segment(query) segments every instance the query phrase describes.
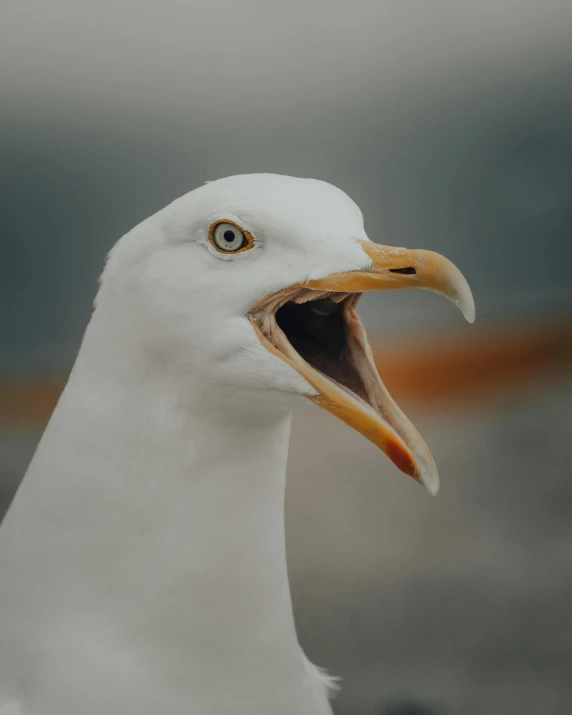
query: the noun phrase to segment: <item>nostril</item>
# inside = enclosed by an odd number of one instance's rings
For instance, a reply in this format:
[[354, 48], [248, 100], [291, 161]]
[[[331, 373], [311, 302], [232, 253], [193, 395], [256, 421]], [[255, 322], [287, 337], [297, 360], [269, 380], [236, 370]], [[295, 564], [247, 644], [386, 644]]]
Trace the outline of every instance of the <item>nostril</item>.
[[416, 274], [416, 269], [413, 267], [403, 267], [405, 268], [389, 269], [389, 272], [408, 275], [412, 275]]

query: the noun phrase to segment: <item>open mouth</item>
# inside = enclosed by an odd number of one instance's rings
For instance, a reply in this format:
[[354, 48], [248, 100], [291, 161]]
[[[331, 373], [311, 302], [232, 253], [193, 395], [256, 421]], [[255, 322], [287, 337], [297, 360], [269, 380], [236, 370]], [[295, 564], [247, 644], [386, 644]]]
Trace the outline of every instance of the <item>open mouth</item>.
[[391, 398], [378, 373], [364, 328], [356, 312], [356, 306], [363, 291], [421, 288], [442, 294], [457, 306], [469, 322], [474, 322], [475, 308], [470, 288], [458, 268], [446, 258], [431, 251], [394, 248], [360, 240], [367, 264], [364, 268], [330, 275], [281, 290], [263, 299], [249, 313], [249, 318], [262, 344], [301, 374], [318, 394], [307, 394], [311, 400], [355, 429], [385, 452], [399, 469], [424, 484], [429, 492], [435, 496], [439, 487], [439, 478], [433, 457], [419, 433]]
[[315, 297], [307, 293], [299, 298], [296, 295], [279, 308], [275, 315], [277, 326], [294, 349], [309, 365], [353, 396], [362, 400], [372, 407], [366, 386], [367, 377], [361, 374], [358, 368], [355, 342], [351, 337], [349, 312], [357, 303], [361, 294], [327, 294]]
[[310, 399], [354, 428], [380, 447], [401, 471], [424, 483], [432, 494], [437, 492], [438, 478], [435, 465], [428, 449], [421, 437], [392, 399], [379, 376], [363, 325], [355, 309], [362, 293], [312, 290], [305, 287], [293, 287], [268, 297], [252, 310], [249, 317], [264, 345], [298, 371], [318, 392], [317, 396], [308, 395]]

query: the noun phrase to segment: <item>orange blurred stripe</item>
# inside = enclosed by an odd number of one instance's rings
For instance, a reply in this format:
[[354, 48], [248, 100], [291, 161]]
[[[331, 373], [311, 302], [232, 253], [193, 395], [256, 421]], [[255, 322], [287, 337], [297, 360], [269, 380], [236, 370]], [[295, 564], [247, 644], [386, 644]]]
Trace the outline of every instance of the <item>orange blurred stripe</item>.
[[[493, 329], [464, 331], [447, 335], [425, 336], [410, 340], [395, 340], [384, 345], [374, 344], [373, 349], [382, 378], [398, 402], [432, 409], [447, 408], [495, 399], [517, 392], [546, 378], [572, 371], [572, 322], [568, 320], [560, 324], [517, 326], [511, 325]], [[0, 427], [43, 426], [49, 418], [65, 384], [65, 378], [57, 379], [15, 380], [0, 380]]]
[[425, 340], [395, 343], [388, 349], [379, 348], [374, 351], [381, 376], [397, 401], [434, 408], [488, 401], [513, 394], [546, 379], [572, 372], [572, 322], [568, 321], [559, 324], [519, 326], [510, 325], [500, 328], [462, 332]]

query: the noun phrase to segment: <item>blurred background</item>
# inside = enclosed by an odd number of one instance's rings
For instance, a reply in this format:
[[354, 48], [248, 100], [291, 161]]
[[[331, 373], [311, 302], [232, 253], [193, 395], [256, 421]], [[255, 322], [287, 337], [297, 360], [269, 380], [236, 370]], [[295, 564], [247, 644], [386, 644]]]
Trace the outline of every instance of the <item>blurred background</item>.
[[301, 412], [294, 421], [287, 514], [290, 571], [300, 640], [312, 659], [343, 679], [335, 706], [337, 715], [530, 715], [572, 713], [572, 370], [572, 5], [566, 0], [402, 0], [290, 2], [166, 0], [65, 1], [3, 0], [0, 29], [0, 510], [6, 510], [78, 350], [107, 250], [131, 226], [204, 181], [238, 173], [271, 172], [323, 179], [343, 188], [363, 209], [369, 236], [380, 243], [428, 248], [444, 253], [462, 269], [472, 287], [477, 305], [477, 325], [467, 327], [451, 305], [429, 293], [401, 293], [365, 299], [361, 310], [386, 383], [426, 437], [441, 471], [442, 491], [435, 501], [398, 473], [373, 446], [323, 412]]

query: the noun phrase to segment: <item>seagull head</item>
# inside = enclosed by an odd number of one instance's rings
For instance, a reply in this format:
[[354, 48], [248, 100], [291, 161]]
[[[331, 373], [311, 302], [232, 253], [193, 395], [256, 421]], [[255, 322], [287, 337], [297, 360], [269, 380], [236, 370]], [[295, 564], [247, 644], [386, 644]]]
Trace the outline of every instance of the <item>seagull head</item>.
[[365, 233], [362, 212], [342, 190], [322, 181], [266, 174], [232, 176], [208, 183], [178, 199], [121, 239], [111, 251], [96, 304], [121, 317], [120, 324], [154, 365], [194, 377], [195, 398], [203, 408], [233, 413], [237, 403], [245, 407], [245, 419], [250, 419], [258, 404], [288, 410], [296, 403], [311, 401], [361, 433], [383, 451], [399, 469], [425, 485], [430, 493], [437, 493], [439, 482], [434, 460], [421, 436], [393, 401], [378, 374], [364, 328], [355, 310], [364, 291], [422, 288], [438, 292], [456, 304], [471, 323], [474, 319], [474, 304], [468, 284], [458, 269], [447, 259], [431, 251], [389, 247], [372, 242]]

